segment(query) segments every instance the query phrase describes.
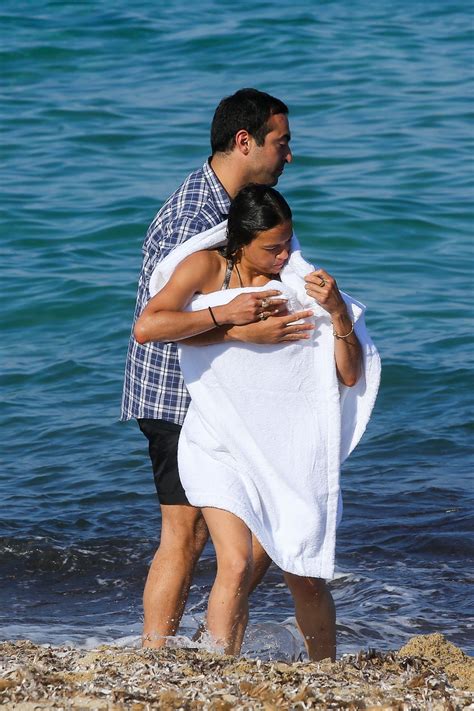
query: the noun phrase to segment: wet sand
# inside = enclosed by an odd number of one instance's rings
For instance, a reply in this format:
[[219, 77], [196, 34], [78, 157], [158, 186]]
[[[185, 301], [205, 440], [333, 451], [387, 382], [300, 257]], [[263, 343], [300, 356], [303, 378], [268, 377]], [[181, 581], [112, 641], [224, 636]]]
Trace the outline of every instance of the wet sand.
[[36, 709], [130, 709], [137, 711], [152, 709], [205, 709], [221, 711], [256, 709], [266, 711], [281, 709], [379, 709], [403, 711], [415, 709], [434, 711], [442, 710], [474, 709], [474, 659], [469, 657], [439, 634], [414, 637], [397, 652], [384, 653], [372, 651], [345, 656], [333, 664], [328, 660], [318, 663], [297, 662], [293, 663], [268, 662], [223, 656], [187, 649], [139, 650], [105, 646], [91, 651], [67, 647], [40, 646], [27, 641], [0, 643], [0, 706], [18, 711], [32, 711]]

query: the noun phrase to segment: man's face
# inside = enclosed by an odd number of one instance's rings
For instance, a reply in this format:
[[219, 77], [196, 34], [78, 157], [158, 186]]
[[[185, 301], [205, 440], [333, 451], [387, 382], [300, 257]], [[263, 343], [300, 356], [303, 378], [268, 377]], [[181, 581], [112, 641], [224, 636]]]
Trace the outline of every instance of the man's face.
[[288, 119], [285, 114], [276, 114], [271, 116], [267, 124], [270, 130], [266, 135], [263, 146], [258, 146], [251, 137], [251, 149], [249, 155], [249, 182], [272, 186], [276, 185], [285, 165], [292, 161], [292, 154], [289, 146], [290, 134]]

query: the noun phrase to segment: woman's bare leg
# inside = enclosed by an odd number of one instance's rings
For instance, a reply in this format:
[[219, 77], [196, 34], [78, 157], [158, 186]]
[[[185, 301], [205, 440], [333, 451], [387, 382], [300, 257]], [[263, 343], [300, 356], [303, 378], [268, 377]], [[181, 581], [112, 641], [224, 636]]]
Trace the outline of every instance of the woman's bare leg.
[[298, 627], [303, 636], [306, 648], [310, 659], [314, 661], [318, 661], [329, 657], [334, 661], [336, 657], [336, 613], [333, 599], [325, 580], [300, 576], [288, 573], [284, 573], [285, 580], [293, 596], [295, 607], [295, 614]]
[[253, 568], [252, 547], [252, 537], [249, 529], [242, 520], [229, 512], [213, 508], [203, 508], [202, 512], [215, 548], [217, 560], [217, 575], [209, 597], [207, 620], [207, 629], [215, 643], [223, 647], [226, 654], [239, 654], [248, 619], [248, 597]]
[[253, 569], [249, 592], [252, 593], [254, 590], [260, 583], [263, 579], [271, 563], [271, 559], [261, 545], [257, 538], [252, 533], [252, 545]]
[[[253, 570], [249, 588], [249, 594], [251, 594], [263, 579], [272, 561], [255, 536], [252, 533], [252, 544], [253, 566]], [[200, 640], [207, 627], [202, 622], [193, 636], [193, 640]]]

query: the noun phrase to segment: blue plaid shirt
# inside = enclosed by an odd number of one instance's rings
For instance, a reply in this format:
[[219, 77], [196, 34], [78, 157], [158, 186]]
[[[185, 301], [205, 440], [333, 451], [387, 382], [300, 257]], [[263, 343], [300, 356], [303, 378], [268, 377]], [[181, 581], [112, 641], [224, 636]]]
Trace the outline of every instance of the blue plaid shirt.
[[[134, 324], [150, 297], [148, 289], [151, 275], [156, 265], [176, 246], [192, 236], [210, 228], [227, 218], [230, 202], [230, 198], [207, 161], [203, 167], [189, 175], [182, 185], [171, 196], [156, 215], [147, 232], [143, 248], [144, 259], [139, 279]], [[127, 355], [122, 405], [121, 419], [142, 418], [162, 419], [182, 425], [190, 400], [180, 370], [175, 343], [152, 342], [141, 346], [134, 338], [132, 329]]]

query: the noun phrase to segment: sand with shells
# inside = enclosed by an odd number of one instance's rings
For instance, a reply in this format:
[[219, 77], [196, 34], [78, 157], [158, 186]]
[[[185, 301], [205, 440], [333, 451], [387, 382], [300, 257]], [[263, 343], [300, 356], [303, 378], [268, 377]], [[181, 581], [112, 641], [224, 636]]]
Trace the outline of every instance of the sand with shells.
[[40, 646], [27, 641], [0, 643], [0, 702], [5, 708], [28, 711], [35, 709], [131, 709], [135, 711], [150, 709], [206, 709], [218, 711], [253, 709], [268, 711], [279, 709], [389, 709], [400, 711], [419, 709], [432, 711], [474, 708], [474, 661], [439, 634], [415, 637], [397, 652], [383, 653], [372, 651], [346, 656], [332, 664], [329, 660], [318, 663], [297, 662], [291, 664], [222, 656], [185, 649], [142, 650], [118, 648], [109, 646], [90, 651], [67, 647]]

